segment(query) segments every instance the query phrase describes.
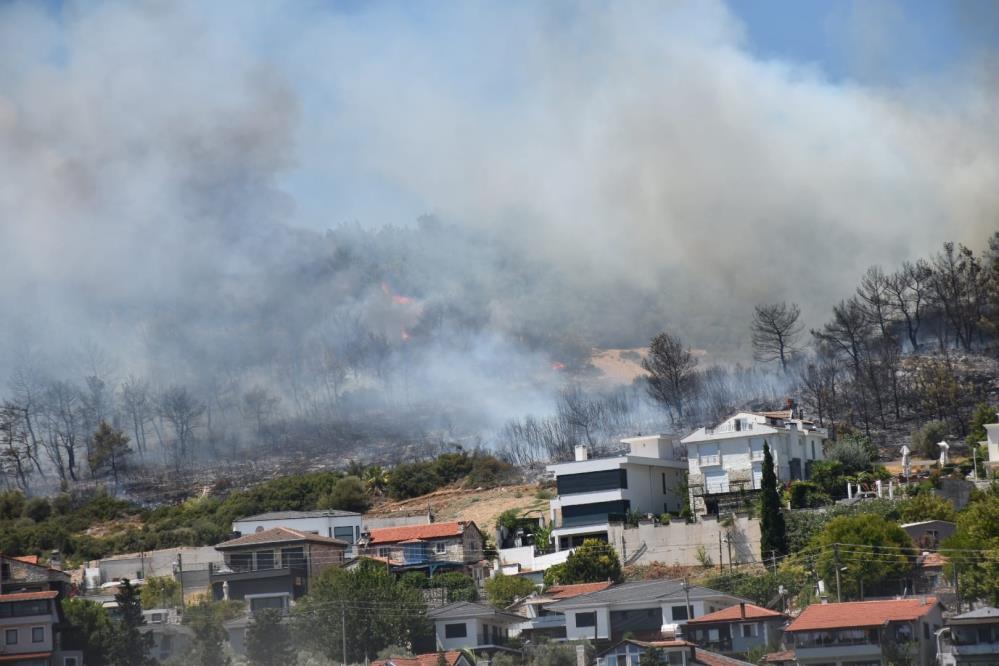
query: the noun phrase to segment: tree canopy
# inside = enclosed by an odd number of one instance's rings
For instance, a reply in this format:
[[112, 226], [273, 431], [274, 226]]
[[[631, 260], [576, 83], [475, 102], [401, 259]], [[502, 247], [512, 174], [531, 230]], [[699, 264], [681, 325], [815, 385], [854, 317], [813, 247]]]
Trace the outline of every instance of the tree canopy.
[[545, 572], [545, 584], [572, 584], [607, 581], [620, 582], [623, 578], [621, 563], [614, 549], [608, 544], [595, 539], [587, 539], [569, 555], [566, 561], [562, 564], [551, 567]]
[[860, 599], [862, 586], [865, 596], [872, 595], [880, 591], [884, 593], [896, 592], [905, 586], [898, 583], [910, 574], [914, 555], [912, 542], [908, 534], [895, 523], [872, 514], [863, 514], [851, 516], [840, 516], [832, 519], [812, 541], [810, 550], [814, 552], [816, 571], [825, 582], [828, 590], [834, 589], [838, 566], [846, 569], [840, 571], [842, 598]]

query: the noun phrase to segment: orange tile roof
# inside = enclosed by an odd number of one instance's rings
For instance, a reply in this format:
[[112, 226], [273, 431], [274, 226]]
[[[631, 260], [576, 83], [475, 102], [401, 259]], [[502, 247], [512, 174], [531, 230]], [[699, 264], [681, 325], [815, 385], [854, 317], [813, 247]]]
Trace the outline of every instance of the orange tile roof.
[[47, 659], [51, 657], [53, 653], [51, 652], [37, 652], [35, 653], [27, 653], [4, 655], [0, 655], [0, 663], [8, 663], [24, 661]]
[[566, 599], [581, 595], [602, 591], [613, 584], [609, 581], [602, 581], [600, 582], [564, 585], [555, 585], [550, 587], [545, 590], [545, 595], [554, 599]]
[[739, 621], [747, 619], [754, 619], [777, 618], [784, 617], [783, 613], [748, 603], [744, 605], [744, 613], [739, 604], [689, 620], [687, 624], [718, 622]]
[[774, 663], [778, 663], [790, 661], [793, 662], [796, 658], [796, 654], [794, 650], [784, 650], [775, 652], [769, 653], [763, 658], [763, 662]]
[[428, 539], [460, 536], [463, 532], [466, 523], [456, 522], [443, 522], [420, 525], [415, 525], [398, 527], [380, 528], [370, 530], [370, 544], [395, 543], [413, 539]]
[[923, 616], [937, 606], [939, 602], [935, 597], [927, 597], [925, 605], [921, 599], [912, 599], [814, 604], [809, 606], [784, 630], [788, 632], [831, 629], [881, 626], [891, 621], [913, 621]]
[[[438, 653], [419, 654], [414, 657], [392, 657], [389, 659], [376, 660], [372, 662], [371, 666], [384, 666], [390, 662], [398, 666], [436, 666], [438, 662], [439, 657]], [[444, 653], [445, 660], [448, 666], [454, 666], [462, 654], [460, 651], [448, 651]]]
[[39, 559], [37, 555], [27, 555], [25, 556], [17, 556], [13, 558], [18, 561], [38, 566], [38, 559]]
[[58, 595], [58, 591], [43, 591], [39, 592], [31, 592], [7, 594], [0, 595], [0, 601], [5, 602], [25, 601], [29, 600], [48, 599], [55, 599]]
[[335, 545], [348, 546], [346, 542], [341, 540], [301, 531], [285, 527], [277, 527], [245, 535], [216, 545], [215, 549], [219, 549], [268, 543], [277, 543], [299, 541], [303, 541]]

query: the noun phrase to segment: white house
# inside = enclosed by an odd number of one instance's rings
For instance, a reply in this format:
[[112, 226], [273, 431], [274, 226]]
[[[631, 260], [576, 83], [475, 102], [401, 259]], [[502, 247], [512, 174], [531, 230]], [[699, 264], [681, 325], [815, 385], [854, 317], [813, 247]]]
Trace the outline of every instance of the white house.
[[692, 510], [699, 515], [719, 513], [719, 505], [735, 499], [730, 494], [761, 489], [764, 444], [769, 444], [779, 482], [809, 479], [811, 462], [824, 459], [824, 445], [829, 432], [798, 416], [796, 419], [792, 402], [787, 410], [772, 412], [738, 412], [715, 427], [702, 427], [682, 439], [681, 443], [686, 445]]
[[595, 592], [572, 597], [548, 605], [547, 610], [565, 614], [565, 635], [568, 640], [604, 640], [620, 638], [626, 634], [651, 634], [675, 629], [692, 619], [748, 601], [739, 597], [701, 586], [686, 586], [682, 580], [658, 580], [623, 583]]
[[548, 465], [547, 470], [555, 475], [558, 496], [550, 502], [552, 519], [557, 526], [553, 533], [556, 548], [562, 550], [576, 546], [588, 537], [606, 540], [610, 519], [624, 517], [630, 510], [658, 515], [666, 512], [678, 514], [683, 508], [683, 487], [687, 472], [687, 462], [682, 459], [685, 451], [661, 434], [620, 440], [628, 447], [628, 453], [614, 457], [589, 459], [586, 446], [576, 447], [575, 461]]
[[355, 557], [355, 545], [361, 535], [362, 516], [360, 513], [336, 510], [317, 510], [315, 511], [286, 511], [265, 513], [236, 520], [232, 526], [233, 531], [242, 535], [253, 534], [277, 527], [285, 527], [301, 532], [317, 534], [321, 536], [338, 539], [349, 544], [346, 557]]
[[480, 603], [466, 602], [456, 602], [428, 611], [427, 616], [435, 625], [437, 650], [489, 650], [505, 646], [509, 638], [510, 628], [522, 622], [524, 618]]

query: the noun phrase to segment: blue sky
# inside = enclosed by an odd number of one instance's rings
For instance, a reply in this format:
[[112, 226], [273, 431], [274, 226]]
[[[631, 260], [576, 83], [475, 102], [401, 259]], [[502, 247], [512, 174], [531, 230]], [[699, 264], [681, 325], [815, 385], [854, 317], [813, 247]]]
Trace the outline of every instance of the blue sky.
[[922, 75], [938, 75], [961, 63], [983, 48], [995, 48], [999, 39], [999, 4], [990, 0], [820, 0], [738, 0], [727, 3], [746, 26], [749, 48], [758, 57], [787, 59], [816, 65], [834, 81], [853, 80], [868, 83], [894, 85]]

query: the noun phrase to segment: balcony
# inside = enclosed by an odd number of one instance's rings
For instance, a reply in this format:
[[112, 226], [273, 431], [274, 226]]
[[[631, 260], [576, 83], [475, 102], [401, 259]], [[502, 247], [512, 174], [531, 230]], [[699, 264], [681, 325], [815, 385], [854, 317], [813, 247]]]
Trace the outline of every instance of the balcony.
[[720, 454], [713, 454], [711, 455], [704, 455], [700, 456], [698, 460], [698, 464], [700, 467], [713, 466], [717, 466], [721, 464], [721, 458]]

